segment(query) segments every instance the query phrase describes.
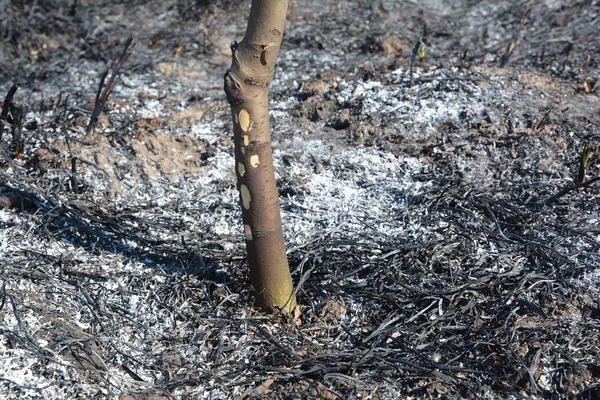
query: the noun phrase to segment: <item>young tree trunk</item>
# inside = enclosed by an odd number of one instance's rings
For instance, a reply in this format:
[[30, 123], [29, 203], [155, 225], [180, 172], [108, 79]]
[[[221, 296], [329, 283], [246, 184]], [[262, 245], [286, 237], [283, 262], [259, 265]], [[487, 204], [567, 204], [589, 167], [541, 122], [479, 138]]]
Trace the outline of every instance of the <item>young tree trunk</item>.
[[256, 305], [269, 312], [281, 308], [289, 312], [294, 308], [296, 303], [283, 238], [278, 196], [275, 182], [271, 147], [268, 102], [268, 87], [272, 79], [275, 65], [281, 43], [289, 0], [253, 0], [247, 30], [241, 43], [232, 42], [232, 64], [224, 77], [224, 89], [231, 107], [233, 119], [237, 183], [240, 195], [251, 282], [256, 292]]

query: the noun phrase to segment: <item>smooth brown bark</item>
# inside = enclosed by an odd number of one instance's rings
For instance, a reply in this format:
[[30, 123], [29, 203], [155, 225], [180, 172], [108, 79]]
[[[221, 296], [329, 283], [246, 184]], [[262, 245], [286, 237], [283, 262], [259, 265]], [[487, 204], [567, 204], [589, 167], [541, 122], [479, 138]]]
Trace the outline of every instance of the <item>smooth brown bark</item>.
[[234, 131], [236, 171], [241, 204], [251, 281], [256, 293], [256, 305], [268, 311], [280, 308], [290, 312], [296, 305], [283, 238], [278, 196], [275, 182], [271, 146], [268, 101], [268, 87], [272, 79], [275, 65], [281, 43], [289, 0], [253, 0], [247, 29], [243, 40], [239, 44], [232, 42], [232, 64], [224, 78], [224, 88], [232, 111]]

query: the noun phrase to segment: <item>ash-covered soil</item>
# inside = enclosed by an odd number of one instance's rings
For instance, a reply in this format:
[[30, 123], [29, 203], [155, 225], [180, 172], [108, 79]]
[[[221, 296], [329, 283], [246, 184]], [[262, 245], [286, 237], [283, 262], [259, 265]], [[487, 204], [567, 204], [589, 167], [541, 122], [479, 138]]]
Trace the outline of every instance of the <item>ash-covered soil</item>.
[[[23, 83], [10, 102], [24, 110], [22, 118], [5, 118], [0, 148], [0, 395], [4, 399], [291, 399], [500, 398], [525, 399], [600, 398], [600, 1], [554, 0], [504, 1], [330, 1], [294, 0], [271, 90], [272, 135], [285, 234], [300, 306], [293, 315], [264, 316], [252, 307], [235, 179], [231, 121], [221, 79], [230, 62], [230, 41], [242, 39], [250, 3], [227, 0], [132, 1], [0, 0], [0, 100], [15, 83]], [[93, 136], [85, 135], [101, 74], [132, 35], [136, 44], [120, 72]], [[589, 158], [582, 177], [580, 167], [584, 153]], [[415, 51], [421, 37], [426, 53]]]

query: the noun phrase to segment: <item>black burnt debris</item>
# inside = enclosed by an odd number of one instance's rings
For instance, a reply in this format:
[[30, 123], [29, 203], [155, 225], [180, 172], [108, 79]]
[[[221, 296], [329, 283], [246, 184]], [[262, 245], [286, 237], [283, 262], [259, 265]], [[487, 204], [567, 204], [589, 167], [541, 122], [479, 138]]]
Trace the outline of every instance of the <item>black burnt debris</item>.
[[[290, 315], [263, 315], [252, 307], [235, 176], [230, 111], [220, 82], [231, 61], [234, 40], [243, 38], [248, 8], [242, 1], [129, 2], [52, 0], [47, 2], [5, 1], [0, 26], [0, 98], [2, 103], [0, 158], [0, 398], [203, 398], [224, 399], [491, 398], [597, 398], [600, 392], [600, 200], [599, 3], [593, 1], [505, 2], [293, 1], [271, 91], [274, 158], [287, 248], [300, 307]], [[125, 52], [129, 55], [95, 115], [95, 135], [85, 134], [95, 107], [99, 75]], [[13, 131], [22, 145], [16, 158]], [[11, 91], [21, 81], [33, 85]], [[137, 43], [129, 54], [128, 36]]]

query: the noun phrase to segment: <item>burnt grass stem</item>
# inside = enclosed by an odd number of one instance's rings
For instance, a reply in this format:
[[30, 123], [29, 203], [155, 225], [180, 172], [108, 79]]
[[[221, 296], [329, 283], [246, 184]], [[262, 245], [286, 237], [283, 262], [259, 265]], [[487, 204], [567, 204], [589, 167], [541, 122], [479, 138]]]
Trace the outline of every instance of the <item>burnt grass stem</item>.
[[[135, 43], [132, 44], [133, 37], [129, 36], [126, 41], [122, 52], [116, 64], [112, 61], [111, 65], [104, 70], [101, 76], [97, 92], [94, 107], [86, 131], [87, 135], [93, 135], [95, 132], [95, 128], [97, 124], [99, 116], [112, 90], [111, 89], [115, 79], [128, 56], [130, 55]], [[112, 72], [105, 87], [104, 84], [105, 80], [111, 70]]]

